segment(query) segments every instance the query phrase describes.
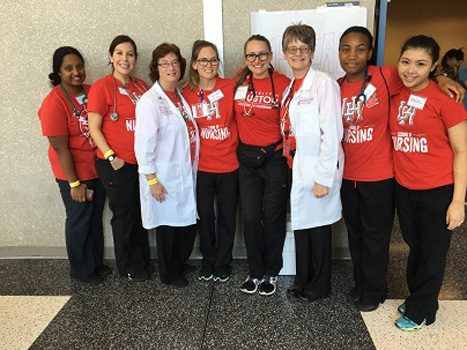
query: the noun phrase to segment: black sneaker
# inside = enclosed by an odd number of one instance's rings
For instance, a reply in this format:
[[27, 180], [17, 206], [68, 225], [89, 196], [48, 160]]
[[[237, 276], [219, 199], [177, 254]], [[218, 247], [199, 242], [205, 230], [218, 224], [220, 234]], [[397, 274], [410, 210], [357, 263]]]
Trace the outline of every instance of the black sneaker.
[[97, 273], [94, 273], [89, 275], [81, 277], [74, 278], [82, 282], [90, 284], [98, 284], [102, 282], [103, 280], [102, 276]]
[[220, 282], [224, 283], [228, 281], [230, 278], [230, 277], [229, 273], [225, 273], [227, 272], [223, 273], [220, 273], [215, 275], [214, 277], [214, 281], [216, 282]]
[[178, 277], [174, 279], [174, 281], [170, 284], [173, 286], [179, 288], [183, 288], [187, 286], [188, 285], [188, 281], [182, 276], [178, 276]]
[[275, 293], [276, 289], [277, 276], [265, 276], [262, 281], [259, 287], [259, 294], [263, 296], [267, 296], [271, 295]]
[[213, 274], [210, 268], [202, 267], [199, 276], [199, 280], [202, 281], [209, 281], [213, 279]]
[[127, 276], [129, 281], [138, 282], [142, 282], [148, 279], [149, 275], [148, 274], [145, 270], [140, 271], [132, 273], [130, 273], [129, 271]]
[[241, 288], [240, 288], [242, 292], [249, 294], [253, 294], [257, 291], [261, 281], [260, 279], [248, 277], [244, 283], [242, 284]]
[[106, 276], [111, 274], [112, 273], [112, 269], [108, 266], [103, 264], [97, 267], [97, 273], [101, 275], [102, 276]]

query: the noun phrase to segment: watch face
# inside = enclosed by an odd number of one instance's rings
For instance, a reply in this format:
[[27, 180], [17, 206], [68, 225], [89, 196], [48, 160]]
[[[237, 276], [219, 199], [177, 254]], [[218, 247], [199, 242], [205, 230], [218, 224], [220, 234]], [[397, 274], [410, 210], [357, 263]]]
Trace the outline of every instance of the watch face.
[[115, 155], [111, 155], [110, 156], [109, 155], [107, 159], [110, 163], [111, 162], [115, 159]]

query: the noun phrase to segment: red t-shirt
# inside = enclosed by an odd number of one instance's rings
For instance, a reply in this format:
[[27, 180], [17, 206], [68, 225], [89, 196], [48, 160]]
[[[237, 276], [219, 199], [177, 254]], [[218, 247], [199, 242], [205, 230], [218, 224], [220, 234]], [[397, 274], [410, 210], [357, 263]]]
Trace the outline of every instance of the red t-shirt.
[[[280, 120], [280, 108], [272, 108], [273, 98], [273, 91], [270, 77], [260, 79], [252, 78], [256, 97], [254, 97], [253, 91], [248, 92], [246, 98], [239, 99], [235, 100], [235, 108], [240, 141], [248, 145], [265, 146], [275, 143], [281, 139]], [[287, 88], [290, 83], [290, 79], [284, 75], [274, 71], [272, 76], [274, 85], [276, 104], [280, 104], [283, 91]], [[248, 86], [248, 77], [243, 85]], [[255, 114], [253, 115], [244, 115], [246, 114]]]
[[[238, 134], [236, 122], [234, 116], [234, 104], [233, 100], [234, 94], [234, 82], [227, 79], [217, 78], [216, 83], [212, 90], [203, 90], [203, 99], [208, 105], [208, 116], [198, 115], [196, 112], [196, 105], [201, 102], [201, 93], [199, 87], [194, 90], [190, 90], [189, 86], [185, 87], [183, 91], [183, 96], [192, 108], [193, 114], [199, 127], [200, 143], [199, 170], [214, 173], [222, 173], [231, 172], [239, 168], [239, 164], [236, 152], [238, 144]], [[209, 96], [213, 93], [217, 94], [217, 91], [222, 91], [223, 97], [216, 102], [211, 103]]]
[[178, 93], [179, 92], [167, 90], [169, 91], [164, 91], [171, 101], [176, 107], [179, 111], [185, 121], [190, 139], [190, 152], [192, 164], [194, 163], [196, 152], [196, 130], [194, 125], [192, 121], [191, 121]]
[[[131, 164], [136, 164], [136, 159], [134, 151], [134, 133], [136, 121], [135, 116], [135, 104], [148, 88], [147, 84], [143, 80], [132, 78], [125, 88], [121, 82], [110, 74], [99, 80], [92, 86], [89, 94], [88, 111], [98, 113], [103, 117], [102, 126], [102, 132], [109, 146], [115, 153], [118, 157]], [[114, 112], [114, 105], [116, 99], [116, 111], [118, 114], [118, 119], [113, 122], [110, 118], [111, 113]], [[104, 159], [102, 152], [98, 148], [97, 153], [98, 158]]]
[[368, 98], [365, 105], [360, 101], [356, 101], [357, 97], [361, 92], [363, 81], [352, 83], [340, 79], [341, 88], [342, 116], [344, 130], [343, 147], [345, 155], [345, 164], [343, 178], [347, 180], [360, 181], [378, 181], [394, 177], [392, 154], [392, 143], [388, 126], [389, 116], [389, 104], [388, 95], [393, 96], [399, 93], [403, 86], [395, 67], [382, 67], [368, 66], [368, 76], [372, 78], [366, 84], [366, 88], [370, 84], [376, 88], [375, 92]]
[[[453, 183], [453, 153], [447, 131], [450, 128], [467, 119], [467, 113], [462, 104], [456, 104], [454, 100], [446, 96], [432, 80], [429, 85], [420, 91], [412, 92], [405, 87], [400, 94], [392, 99], [390, 123], [390, 127], [394, 148], [393, 154], [396, 179], [398, 183], [407, 188], [417, 190], [431, 189]], [[408, 105], [411, 94], [426, 99], [423, 109]]]
[[[50, 137], [55, 136], [68, 136], [69, 148], [73, 158], [77, 174], [80, 180], [88, 180], [98, 178], [94, 159], [96, 147], [89, 135], [87, 114], [81, 99], [69, 94], [68, 95], [76, 109], [82, 113], [77, 117], [73, 114], [73, 110], [65, 95], [61, 89], [60, 85], [56, 85], [44, 100], [38, 112], [41, 123], [43, 137], [44, 136]], [[58, 179], [68, 180], [65, 175], [61, 167], [56, 153], [50, 144], [48, 154], [54, 176]], [[90, 85], [83, 85], [87, 94], [89, 91]]]

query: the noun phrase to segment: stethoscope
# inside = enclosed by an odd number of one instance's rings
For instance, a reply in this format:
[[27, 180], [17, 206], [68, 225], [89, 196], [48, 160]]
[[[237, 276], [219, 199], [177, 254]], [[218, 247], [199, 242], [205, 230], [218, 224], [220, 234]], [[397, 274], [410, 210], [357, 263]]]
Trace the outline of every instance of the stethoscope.
[[[114, 122], [118, 120], [119, 116], [117, 112], [117, 86], [115, 77], [114, 77], [112, 73], [113, 89], [114, 100], [113, 111], [110, 115], [110, 119]], [[130, 78], [130, 79], [138, 90], [142, 93], [144, 94], [147, 90], [144, 86], [137, 81], [132, 78]], [[124, 88], [127, 93], [127, 95], [131, 101], [135, 104], [137, 103], [139, 99], [138, 99], [135, 94], [135, 98], [134, 98], [130, 95], [134, 92], [129, 91], [125, 86]]]
[[[174, 105], [179, 111], [184, 121], [187, 122], [189, 118], [188, 114], [183, 103], [182, 97], [179, 92], [178, 88], [177, 87], [173, 95], [174, 101], [178, 95], [180, 102], [178, 107]], [[166, 96], [171, 100], [167, 93], [162, 87], [158, 79], [157, 82], [157, 83]]]
[[[253, 98], [251, 104], [250, 110], [247, 112], [245, 108], [246, 102], [246, 96], [245, 96], [243, 105], [244, 111], [241, 115], [248, 116], [253, 116], [254, 114], [255, 113], [251, 113], [254, 104], [253, 101], [256, 96], [256, 92], [254, 86], [252, 74], [251, 72], [249, 75], [248, 90], [248, 92], [252, 92], [253, 94]], [[272, 109], [276, 109], [279, 108], [279, 104], [276, 98], [274, 81], [272, 76], [274, 71], [272, 68], [268, 68], [269, 75], [272, 88], [273, 98], [273, 100], [271, 104]]]
[[[362, 84], [362, 87], [359, 94], [358, 94], [356, 98], [356, 100], [357, 104], [360, 100], [361, 99], [364, 106], [366, 104], [367, 98], [365, 94], [365, 90], [367, 86], [366, 83], [371, 81], [372, 77], [373, 76], [368, 76], [368, 68], [366, 68], [365, 71], [365, 77]], [[347, 76], [343, 76], [345, 77], [339, 82], [339, 86], [342, 86], [343, 82], [346, 80]]]
[[[80, 111], [76, 108], [71, 100], [68, 95], [64, 87], [62, 81], [60, 84], [61, 89], [73, 110], [73, 114], [75, 117], [79, 117], [81, 115], [82, 111]], [[82, 99], [84, 105], [86, 105], [88, 98], [85, 90], [83, 86], [83, 92], [84, 96], [83, 101]]]

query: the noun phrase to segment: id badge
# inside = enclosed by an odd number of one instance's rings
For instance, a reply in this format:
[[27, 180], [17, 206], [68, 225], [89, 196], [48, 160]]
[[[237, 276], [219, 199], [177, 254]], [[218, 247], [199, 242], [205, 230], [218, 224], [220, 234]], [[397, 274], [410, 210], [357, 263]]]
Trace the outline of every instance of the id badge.
[[368, 85], [364, 91], [364, 96], [365, 94], [367, 101], [373, 95], [376, 90], [376, 87], [374, 85], [370, 84], [368, 84]]
[[237, 100], [241, 100], [246, 98], [248, 90], [248, 86], [242, 86], [238, 87], [237, 91], [236, 91], [234, 99]]
[[195, 119], [198, 118], [203, 118], [208, 117], [209, 113], [209, 106], [207, 103], [203, 102], [202, 102], [192, 106], [193, 115]]
[[208, 96], [208, 98], [211, 104], [213, 104], [218, 101], [222, 99], [224, 96], [224, 95], [221, 90], [216, 90]]
[[290, 154], [290, 147], [291, 145], [290, 140], [287, 140], [283, 141], [283, 156], [288, 157]]
[[422, 111], [427, 100], [427, 98], [411, 94], [407, 104], [408, 106], [416, 108]]

